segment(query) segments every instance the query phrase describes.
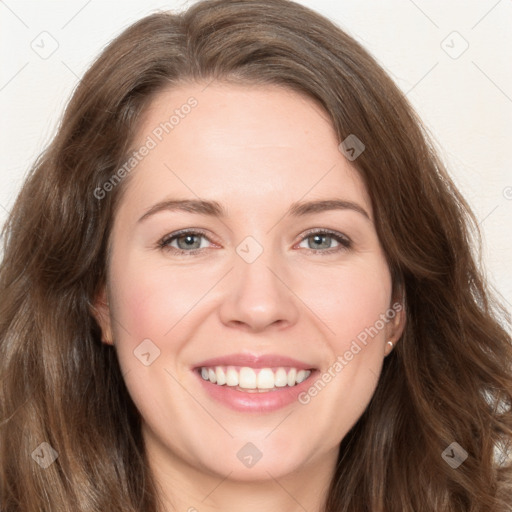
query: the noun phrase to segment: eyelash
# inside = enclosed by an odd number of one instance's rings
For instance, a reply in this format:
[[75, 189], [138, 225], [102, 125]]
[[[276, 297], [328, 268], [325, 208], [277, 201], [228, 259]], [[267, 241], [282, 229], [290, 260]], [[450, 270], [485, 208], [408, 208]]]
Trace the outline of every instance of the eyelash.
[[[348, 250], [352, 248], [352, 243], [350, 239], [338, 232], [326, 229], [313, 229], [305, 233], [299, 242], [301, 243], [308, 238], [314, 235], [326, 235], [338, 242], [339, 246], [327, 250], [307, 249], [306, 250], [315, 254], [319, 254], [326, 255]], [[175, 248], [170, 246], [169, 244], [176, 239], [185, 235], [202, 236], [210, 241], [205, 232], [201, 230], [189, 230], [185, 229], [165, 236], [156, 245], [162, 250], [173, 252], [180, 255], [192, 256], [201, 252], [204, 248], [193, 249], [189, 251]]]

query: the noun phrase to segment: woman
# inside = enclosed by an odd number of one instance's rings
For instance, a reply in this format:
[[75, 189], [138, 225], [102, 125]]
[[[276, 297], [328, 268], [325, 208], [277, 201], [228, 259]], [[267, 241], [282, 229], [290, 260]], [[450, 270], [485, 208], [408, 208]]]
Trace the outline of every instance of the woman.
[[111, 43], [83, 78], [67, 109], [57, 136], [35, 165], [5, 227], [5, 253], [0, 272], [1, 430], [1, 509], [6, 512], [51, 511], [289, 510], [330, 511], [506, 511], [512, 502], [510, 461], [505, 457], [512, 433], [512, 351], [506, 312], [488, 291], [471, 250], [477, 228], [473, 215], [436, 156], [413, 111], [395, 85], [363, 48], [328, 20], [299, 5], [283, 0], [216, 0], [197, 3], [181, 15], [155, 14], [136, 23]]

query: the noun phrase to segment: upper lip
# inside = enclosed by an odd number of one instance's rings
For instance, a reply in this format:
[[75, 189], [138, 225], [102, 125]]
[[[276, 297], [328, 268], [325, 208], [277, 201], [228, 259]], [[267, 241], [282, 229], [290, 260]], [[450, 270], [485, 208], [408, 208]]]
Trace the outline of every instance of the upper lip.
[[218, 357], [205, 360], [195, 365], [195, 368], [221, 366], [245, 366], [255, 368], [263, 368], [284, 366], [307, 370], [308, 369], [314, 369], [313, 365], [283, 355], [269, 354], [259, 355], [247, 353], [238, 353]]

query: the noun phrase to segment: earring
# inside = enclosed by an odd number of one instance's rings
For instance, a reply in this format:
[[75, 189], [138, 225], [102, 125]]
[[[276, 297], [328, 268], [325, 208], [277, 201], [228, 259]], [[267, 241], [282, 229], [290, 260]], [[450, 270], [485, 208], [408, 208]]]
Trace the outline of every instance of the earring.
[[388, 341], [387, 344], [388, 346], [389, 344], [389, 352], [391, 352], [394, 346], [393, 342], [392, 341]]

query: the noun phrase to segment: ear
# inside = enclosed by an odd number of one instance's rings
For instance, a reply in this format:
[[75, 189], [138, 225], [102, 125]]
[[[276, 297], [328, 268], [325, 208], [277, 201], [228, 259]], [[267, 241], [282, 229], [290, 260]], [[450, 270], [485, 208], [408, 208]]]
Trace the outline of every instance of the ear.
[[104, 285], [92, 304], [90, 304], [90, 310], [92, 315], [93, 315], [101, 329], [102, 335], [102, 342], [110, 345], [114, 344], [112, 331], [110, 309], [108, 297], [105, 286]]
[[[406, 319], [405, 296], [401, 286], [400, 288], [392, 301], [386, 314], [389, 319], [386, 326], [386, 340], [385, 355], [387, 356], [397, 344], [405, 329]], [[393, 342], [393, 346], [390, 346], [387, 342], [389, 341]]]

